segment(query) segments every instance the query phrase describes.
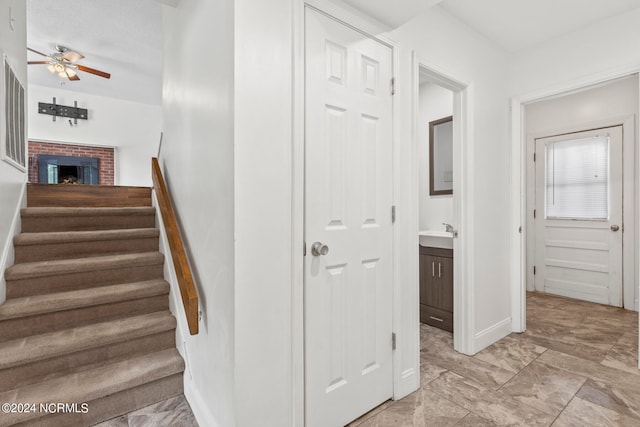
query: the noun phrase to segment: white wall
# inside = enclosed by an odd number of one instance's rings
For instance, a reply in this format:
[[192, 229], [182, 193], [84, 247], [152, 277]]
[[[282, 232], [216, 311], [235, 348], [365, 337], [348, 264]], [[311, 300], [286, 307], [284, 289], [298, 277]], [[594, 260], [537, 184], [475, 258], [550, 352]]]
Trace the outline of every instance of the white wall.
[[453, 115], [453, 92], [436, 84], [430, 83], [420, 84], [419, 97], [419, 106], [417, 130], [419, 145], [419, 166], [420, 230], [437, 230], [444, 231], [443, 222], [453, 224], [453, 195], [442, 195], [434, 196], [430, 195], [429, 176], [430, 172], [429, 161], [429, 122]]
[[640, 38], [640, 8], [605, 20], [593, 25], [518, 52], [511, 57], [511, 94], [525, 94], [541, 90], [552, 90], [556, 88], [563, 88], [576, 82], [621, 70], [640, 68], [640, 49], [638, 45]]
[[[0, 160], [0, 303], [4, 301], [5, 293], [4, 268], [13, 263], [12, 238], [13, 233], [17, 231], [14, 222], [16, 211], [21, 202], [22, 189], [27, 178], [26, 173]], [[25, 2], [20, 0], [0, 0], [0, 51], [7, 55], [7, 59], [17, 77], [23, 85], [28, 95], [26, 60], [26, 9]], [[0, 144], [5, 145], [5, 136], [4, 127], [0, 127]], [[0, 101], [4, 106], [4, 89], [0, 89], [3, 96]], [[14, 19], [12, 29], [10, 25], [10, 19]], [[0, 111], [4, 111], [1, 107]]]
[[236, 336], [235, 347], [236, 413], [238, 426], [293, 426], [292, 347], [292, 140], [292, 0], [255, 1], [249, 0], [235, 0], [235, 223], [236, 228], [235, 267], [235, 320]]
[[[162, 128], [162, 106], [139, 103], [125, 100], [75, 92], [29, 84], [28, 109], [29, 122], [28, 129], [28, 139], [34, 140], [116, 147], [116, 185], [151, 186], [151, 157], [156, 156]], [[78, 100], [78, 108], [88, 108], [88, 120], [78, 120], [78, 125], [70, 126], [68, 119], [58, 117], [54, 123], [51, 116], [38, 113], [38, 102], [51, 103], [54, 96], [57, 104], [72, 106]]]
[[553, 132], [575, 129], [591, 124], [598, 124], [611, 119], [619, 119], [638, 114], [638, 77], [634, 76], [614, 81], [562, 96], [531, 103], [525, 106], [525, 126], [526, 134], [537, 137], [544, 136], [552, 136]]
[[185, 356], [188, 368], [185, 378], [185, 393], [201, 426], [230, 427], [236, 425], [234, 417], [234, 207], [233, 103], [234, 83], [234, 8], [232, 0], [192, 0], [179, 2], [177, 8], [163, 5], [164, 59], [163, 102], [163, 119], [165, 135], [161, 156], [168, 188], [171, 194], [192, 265], [203, 315], [198, 336], [190, 336], [185, 328], [178, 331], [178, 347]]
[[[465, 286], [469, 287], [471, 306], [465, 309], [474, 317], [475, 328], [471, 352], [477, 351], [510, 332], [510, 276], [506, 264], [509, 258], [509, 217], [510, 195], [508, 124], [508, 100], [506, 83], [508, 79], [508, 59], [506, 54], [438, 6], [417, 17], [392, 32], [390, 36], [401, 44], [399, 88], [400, 115], [403, 119], [401, 164], [409, 165], [414, 155], [411, 151], [412, 81], [411, 49], [415, 50], [420, 62], [438, 72], [467, 85], [468, 105], [467, 153], [463, 160], [464, 170], [455, 172], [460, 173], [468, 187], [464, 198], [469, 215], [463, 224], [455, 224], [468, 243]], [[400, 211], [411, 208], [411, 178], [408, 168], [402, 174], [398, 204]], [[407, 245], [399, 259], [412, 260], [417, 244], [414, 230], [409, 227], [400, 230]], [[411, 283], [411, 271], [418, 268], [416, 256], [414, 261], [401, 265], [403, 277], [402, 283]], [[416, 311], [419, 304], [415, 300], [402, 311]], [[406, 317], [404, 322], [412, 322], [413, 317]], [[403, 325], [403, 331], [411, 326]]]

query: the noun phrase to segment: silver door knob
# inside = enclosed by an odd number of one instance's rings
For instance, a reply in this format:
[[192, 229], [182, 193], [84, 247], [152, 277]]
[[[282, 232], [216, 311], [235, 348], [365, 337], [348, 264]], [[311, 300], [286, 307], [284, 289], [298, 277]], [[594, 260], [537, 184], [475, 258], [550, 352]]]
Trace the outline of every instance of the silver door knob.
[[328, 254], [329, 250], [328, 246], [320, 242], [314, 242], [311, 247], [311, 252], [313, 256], [317, 256], [326, 255]]
[[615, 232], [619, 230], [619, 226], [617, 225], [611, 225], [610, 229]]

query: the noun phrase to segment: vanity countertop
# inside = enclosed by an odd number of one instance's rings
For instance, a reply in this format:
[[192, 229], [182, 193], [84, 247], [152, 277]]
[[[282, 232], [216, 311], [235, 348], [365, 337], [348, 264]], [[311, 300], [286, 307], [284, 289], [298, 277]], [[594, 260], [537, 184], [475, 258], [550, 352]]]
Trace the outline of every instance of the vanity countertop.
[[419, 233], [419, 243], [421, 246], [441, 248], [448, 249], [453, 249], [453, 233], [439, 230], [420, 230]]

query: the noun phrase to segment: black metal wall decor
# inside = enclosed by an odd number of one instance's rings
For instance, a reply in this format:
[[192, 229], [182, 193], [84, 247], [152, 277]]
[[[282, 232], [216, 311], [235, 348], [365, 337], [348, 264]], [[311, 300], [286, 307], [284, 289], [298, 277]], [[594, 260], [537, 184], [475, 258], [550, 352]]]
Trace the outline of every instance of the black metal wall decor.
[[88, 120], [88, 109], [78, 108], [77, 105], [77, 101], [74, 101], [74, 107], [56, 104], [56, 99], [54, 96], [52, 104], [44, 103], [40, 102], [38, 105], [38, 111], [41, 114], [53, 115], [53, 121], [56, 121], [56, 117], [62, 117], [74, 119], [74, 123], [77, 124], [77, 119], [81, 119]]

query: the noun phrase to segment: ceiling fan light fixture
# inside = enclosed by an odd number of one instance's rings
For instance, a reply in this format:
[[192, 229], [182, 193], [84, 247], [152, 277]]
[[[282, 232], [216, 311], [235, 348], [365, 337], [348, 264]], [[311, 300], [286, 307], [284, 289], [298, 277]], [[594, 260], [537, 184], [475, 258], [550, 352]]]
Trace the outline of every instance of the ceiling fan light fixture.
[[27, 61], [27, 65], [41, 64], [46, 65], [48, 70], [53, 74], [57, 74], [61, 78], [67, 78], [74, 81], [81, 80], [77, 75], [77, 71], [81, 71], [108, 79], [112, 76], [108, 73], [92, 68], [76, 64], [76, 62], [84, 58], [82, 54], [70, 50], [64, 46], [56, 45], [57, 52], [48, 55], [28, 47], [27, 50], [41, 56], [48, 58], [48, 61]]

